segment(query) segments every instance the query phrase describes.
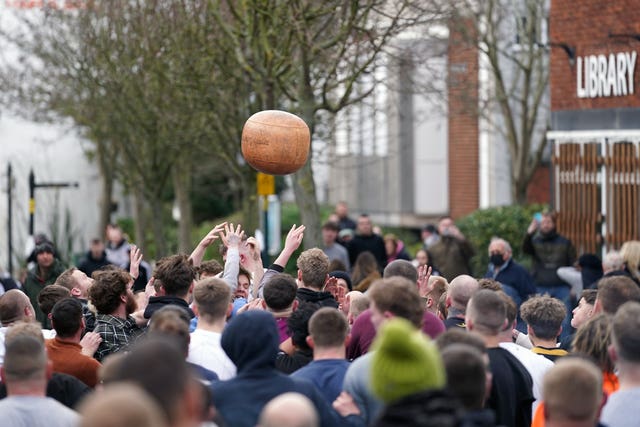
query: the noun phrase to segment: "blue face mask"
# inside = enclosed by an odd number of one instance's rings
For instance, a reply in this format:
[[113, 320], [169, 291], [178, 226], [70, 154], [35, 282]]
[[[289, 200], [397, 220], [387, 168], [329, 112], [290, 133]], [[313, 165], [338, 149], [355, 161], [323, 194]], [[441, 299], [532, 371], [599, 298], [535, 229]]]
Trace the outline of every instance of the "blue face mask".
[[504, 263], [503, 254], [492, 254], [490, 257], [490, 261], [494, 266], [499, 267], [503, 265]]

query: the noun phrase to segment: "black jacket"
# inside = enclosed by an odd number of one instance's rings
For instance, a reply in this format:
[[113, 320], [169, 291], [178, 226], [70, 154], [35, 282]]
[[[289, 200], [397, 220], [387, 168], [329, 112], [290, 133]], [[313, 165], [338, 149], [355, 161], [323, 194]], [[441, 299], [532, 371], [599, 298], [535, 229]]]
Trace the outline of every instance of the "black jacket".
[[328, 292], [316, 291], [306, 288], [298, 288], [296, 298], [301, 302], [308, 302], [315, 303], [323, 307], [327, 307], [338, 308], [338, 303], [335, 299], [332, 294]]

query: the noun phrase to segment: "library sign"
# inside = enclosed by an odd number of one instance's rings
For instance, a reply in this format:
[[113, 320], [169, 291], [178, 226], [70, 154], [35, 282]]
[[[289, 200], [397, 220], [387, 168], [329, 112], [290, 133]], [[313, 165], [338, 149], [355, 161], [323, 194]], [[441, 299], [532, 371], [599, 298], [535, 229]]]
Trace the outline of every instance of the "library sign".
[[637, 55], [636, 51], [629, 52], [611, 53], [608, 56], [603, 54], [578, 57], [576, 61], [577, 95], [578, 98], [590, 98], [624, 96], [630, 95], [635, 93], [634, 75], [636, 67]]

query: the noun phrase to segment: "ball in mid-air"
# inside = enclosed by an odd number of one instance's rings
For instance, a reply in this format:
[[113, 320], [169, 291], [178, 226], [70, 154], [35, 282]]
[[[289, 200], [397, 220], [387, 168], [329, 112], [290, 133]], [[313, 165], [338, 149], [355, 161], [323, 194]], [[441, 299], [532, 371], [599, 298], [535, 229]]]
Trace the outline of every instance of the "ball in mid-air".
[[273, 175], [286, 175], [297, 171], [307, 162], [310, 146], [310, 132], [306, 123], [296, 115], [281, 110], [266, 110], [254, 114], [247, 120], [243, 128], [241, 147], [244, 158], [252, 167], [261, 172]]

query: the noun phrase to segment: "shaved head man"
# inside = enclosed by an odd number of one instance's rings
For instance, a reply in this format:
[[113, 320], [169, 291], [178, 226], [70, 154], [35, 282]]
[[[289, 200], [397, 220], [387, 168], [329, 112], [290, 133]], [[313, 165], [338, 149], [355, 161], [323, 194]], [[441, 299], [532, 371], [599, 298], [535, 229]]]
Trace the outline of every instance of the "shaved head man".
[[473, 277], [466, 275], [460, 275], [453, 279], [449, 284], [446, 300], [446, 306], [448, 310], [447, 318], [444, 323], [447, 329], [454, 328], [465, 328], [465, 316], [468, 303], [471, 297], [479, 289], [478, 281]]

